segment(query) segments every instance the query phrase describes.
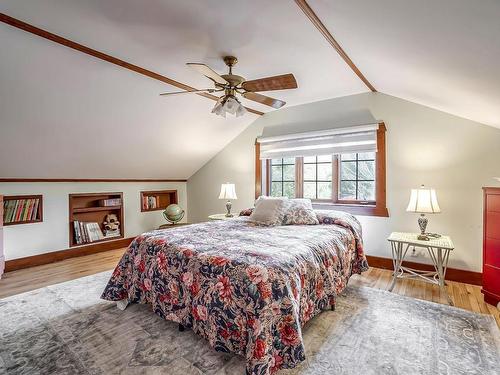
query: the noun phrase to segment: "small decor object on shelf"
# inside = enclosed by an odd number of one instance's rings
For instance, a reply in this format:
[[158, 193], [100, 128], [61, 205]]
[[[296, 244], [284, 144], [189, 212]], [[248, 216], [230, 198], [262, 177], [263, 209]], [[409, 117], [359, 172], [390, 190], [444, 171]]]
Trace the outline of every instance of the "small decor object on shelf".
[[99, 205], [102, 207], [106, 207], [119, 206], [123, 203], [122, 202], [121, 198], [112, 198], [108, 199], [103, 199], [99, 200]]
[[227, 214], [226, 212], [226, 217], [231, 217], [234, 215], [232, 214], [231, 213], [231, 208], [232, 204], [230, 200], [233, 199], [237, 199], [236, 193], [235, 190], [235, 185], [231, 183], [226, 183], [221, 185], [221, 189], [219, 197], [219, 199], [227, 199], [226, 206]]
[[171, 204], [163, 211], [163, 215], [165, 219], [169, 222], [174, 225], [181, 220], [184, 216], [185, 212], [179, 205], [175, 204]]
[[120, 223], [116, 214], [107, 214], [105, 220], [103, 223], [104, 231], [104, 236], [107, 238], [120, 236]]
[[426, 231], [428, 220], [425, 216], [426, 213], [440, 213], [441, 211], [437, 199], [437, 195], [435, 189], [425, 188], [423, 184], [419, 189], [412, 189], [409, 203], [406, 211], [411, 212], [420, 213], [421, 215], [418, 220], [421, 233], [418, 237], [418, 240], [428, 241], [432, 237], [439, 237], [439, 235], [428, 233]]

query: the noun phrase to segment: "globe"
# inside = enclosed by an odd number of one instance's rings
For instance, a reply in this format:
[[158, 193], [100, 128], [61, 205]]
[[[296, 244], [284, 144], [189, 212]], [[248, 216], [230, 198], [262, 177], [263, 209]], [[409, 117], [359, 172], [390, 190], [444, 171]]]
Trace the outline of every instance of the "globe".
[[174, 224], [180, 221], [184, 216], [185, 212], [179, 205], [175, 204], [171, 204], [163, 211], [163, 215], [166, 220], [171, 223]]

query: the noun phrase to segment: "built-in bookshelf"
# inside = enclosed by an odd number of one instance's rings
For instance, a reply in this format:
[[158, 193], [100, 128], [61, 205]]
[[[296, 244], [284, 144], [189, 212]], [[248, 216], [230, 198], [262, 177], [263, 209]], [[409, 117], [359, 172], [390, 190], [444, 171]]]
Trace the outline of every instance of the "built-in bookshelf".
[[141, 203], [141, 211], [143, 212], [163, 210], [169, 205], [178, 203], [178, 199], [177, 190], [159, 190], [157, 191], [141, 191], [140, 195]]
[[[115, 192], [111, 193], [81, 193], [69, 195], [69, 243], [71, 247], [76, 246], [85, 245], [91, 243], [110, 241], [124, 237], [123, 192]], [[115, 214], [119, 223], [119, 230], [111, 235], [105, 236], [106, 232], [104, 227], [104, 223], [108, 214]]]
[[43, 195], [16, 195], [14, 196], [3, 196], [3, 213], [2, 217], [4, 226], [33, 223], [43, 222]]

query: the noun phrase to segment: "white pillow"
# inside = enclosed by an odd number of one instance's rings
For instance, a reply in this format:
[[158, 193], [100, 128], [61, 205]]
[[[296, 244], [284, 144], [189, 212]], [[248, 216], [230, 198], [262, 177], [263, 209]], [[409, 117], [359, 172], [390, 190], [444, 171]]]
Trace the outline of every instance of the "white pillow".
[[297, 198], [299, 199], [290, 199], [287, 204], [283, 221], [283, 225], [315, 225], [319, 224], [317, 216], [312, 206], [311, 200], [309, 199]]
[[275, 225], [281, 225], [284, 215], [288, 199], [285, 197], [274, 197], [260, 196], [257, 200], [255, 204], [255, 208], [249, 218], [249, 220], [258, 224], [270, 226]]

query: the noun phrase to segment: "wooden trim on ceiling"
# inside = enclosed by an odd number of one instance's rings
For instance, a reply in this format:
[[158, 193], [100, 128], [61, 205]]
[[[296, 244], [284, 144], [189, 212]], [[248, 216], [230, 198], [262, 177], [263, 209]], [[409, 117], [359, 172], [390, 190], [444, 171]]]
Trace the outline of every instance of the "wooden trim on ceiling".
[[5, 261], [5, 272], [8, 272], [31, 267], [48, 264], [66, 259], [83, 256], [120, 248], [127, 247], [132, 242], [135, 237], [128, 238], [120, 239], [101, 243], [93, 244], [62, 250], [16, 259]]
[[64, 182], [187, 182], [187, 179], [107, 179], [101, 178], [89, 179], [83, 179], [59, 178], [61, 179], [53, 178], [0, 178], [0, 183], [9, 183], [32, 182], [41, 182], [45, 183]]
[[295, 0], [296, 3], [319, 31], [347, 64], [368, 88], [373, 92], [377, 92], [373, 85], [371, 84], [354, 63], [322, 22], [306, 1], [307, 0]]
[[[0, 13], [0, 21], [17, 28], [33, 34], [78, 51], [119, 66], [124, 68], [149, 77], [158, 80], [186, 91], [196, 91], [197, 89], [167, 77], [141, 67], [127, 62], [83, 45], [54, 34], [2, 13]], [[196, 94], [212, 100], [217, 101], [219, 98], [213, 95], [206, 93], [196, 93]], [[263, 115], [263, 112], [251, 108], [245, 107], [250, 112], [259, 115]]]
[[[482, 273], [471, 271], [452, 268], [447, 268], [445, 279], [452, 281], [481, 286], [482, 284]], [[388, 258], [366, 255], [367, 260], [370, 267], [380, 268], [389, 270], [393, 270], [393, 259]], [[419, 263], [415, 262], [403, 261], [403, 266], [424, 271], [435, 271], [434, 265]]]

